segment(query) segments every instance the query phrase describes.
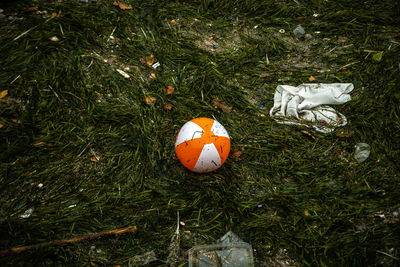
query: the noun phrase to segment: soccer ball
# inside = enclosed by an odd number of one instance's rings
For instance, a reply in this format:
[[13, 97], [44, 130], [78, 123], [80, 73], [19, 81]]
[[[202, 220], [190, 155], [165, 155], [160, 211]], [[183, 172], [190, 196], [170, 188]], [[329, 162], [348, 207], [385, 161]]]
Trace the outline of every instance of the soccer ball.
[[211, 172], [221, 167], [229, 155], [230, 149], [230, 139], [227, 131], [218, 121], [209, 118], [201, 117], [189, 121], [184, 124], [180, 130], [176, 138], [175, 147], [176, 154], [182, 164], [191, 171], [201, 173]]

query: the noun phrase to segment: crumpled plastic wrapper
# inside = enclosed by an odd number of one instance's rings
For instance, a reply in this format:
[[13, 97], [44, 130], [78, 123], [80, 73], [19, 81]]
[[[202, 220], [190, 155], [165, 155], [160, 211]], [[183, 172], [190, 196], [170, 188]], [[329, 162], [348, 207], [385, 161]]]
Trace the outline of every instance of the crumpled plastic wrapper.
[[343, 104], [351, 100], [350, 92], [354, 89], [353, 83], [313, 83], [311, 84], [302, 84], [298, 86], [282, 85], [277, 86], [274, 97], [274, 105], [270, 111], [270, 116], [275, 119], [278, 123], [296, 125], [304, 125], [308, 127], [312, 126], [316, 130], [323, 133], [328, 133], [334, 131], [336, 127], [347, 125], [347, 118], [328, 105], [336, 105]]

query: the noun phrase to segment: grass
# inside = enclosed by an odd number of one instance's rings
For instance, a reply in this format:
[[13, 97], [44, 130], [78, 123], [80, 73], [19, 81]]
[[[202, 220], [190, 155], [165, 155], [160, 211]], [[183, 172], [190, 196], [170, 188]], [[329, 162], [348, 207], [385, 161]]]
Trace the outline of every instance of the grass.
[[[399, 4], [395, 1], [227, 1], [127, 1], [132, 10], [121, 10], [107, 0], [88, 5], [74, 1], [20, 1], [0, 6], [8, 18], [0, 20], [0, 58], [1, 62], [0, 91], [8, 89], [8, 95], [0, 101], [0, 204], [0, 250], [79, 236], [135, 225], [138, 233], [94, 239], [75, 244], [41, 247], [17, 254], [0, 257], [1, 265], [127, 265], [134, 256], [154, 251], [158, 260], [153, 265], [166, 265], [171, 240], [176, 229], [177, 211], [187, 226], [181, 228], [180, 251], [176, 266], [187, 266], [187, 251], [195, 245], [210, 244], [230, 230], [253, 246], [256, 266], [393, 266], [399, 264], [400, 253], [399, 200], [400, 117], [399, 99]], [[347, 116], [349, 125], [330, 134], [322, 134], [309, 130], [315, 140], [301, 133], [302, 128], [276, 124], [268, 115], [276, 86], [280, 84], [296, 85], [307, 82], [311, 75], [319, 82], [352, 82], [355, 86], [351, 101], [336, 108]], [[214, 117], [229, 131], [233, 147], [244, 153], [237, 159], [232, 157], [216, 172], [202, 175], [191, 173], [182, 167], [174, 154], [174, 138], [185, 121], [201, 116]], [[359, 141], [371, 145], [371, 156], [360, 164], [353, 159], [354, 147]], [[314, 37], [310, 40], [300, 41], [291, 32], [299, 23]], [[145, 64], [151, 53], [161, 65], [156, 70]], [[382, 61], [377, 62], [365, 50], [383, 51]], [[212, 104], [216, 98], [233, 110], [225, 112]], [[176, 91], [168, 96], [162, 90], [170, 84]], [[19, 216], [32, 207], [33, 214], [25, 220]], [[33, 6], [48, 14], [25, 11]], [[116, 69], [125, 70], [131, 78], [125, 79]], [[157, 98], [151, 105], [145, 102], [146, 97]], [[163, 109], [166, 104], [172, 104], [172, 110]], [[21, 34], [32, 28], [29, 32], [15, 40]], [[56, 35], [59, 41], [50, 41]]]

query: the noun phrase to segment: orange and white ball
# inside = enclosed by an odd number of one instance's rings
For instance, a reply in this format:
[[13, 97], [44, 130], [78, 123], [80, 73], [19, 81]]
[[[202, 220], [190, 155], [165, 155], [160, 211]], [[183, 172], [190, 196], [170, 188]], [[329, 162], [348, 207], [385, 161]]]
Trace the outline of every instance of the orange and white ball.
[[176, 138], [175, 149], [177, 156], [182, 164], [188, 169], [194, 172], [201, 173], [211, 172], [221, 167], [229, 156], [230, 148], [230, 138], [225, 128], [216, 120], [202, 117], [191, 120], [185, 123], [180, 130]]

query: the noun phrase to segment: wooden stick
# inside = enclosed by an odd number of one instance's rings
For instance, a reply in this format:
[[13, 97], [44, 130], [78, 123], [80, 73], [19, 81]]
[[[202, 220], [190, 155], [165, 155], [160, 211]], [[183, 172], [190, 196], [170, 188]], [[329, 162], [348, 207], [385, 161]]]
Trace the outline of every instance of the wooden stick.
[[0, 257], [2, 256], [6, 256], [6, 255], [19, 253], [30, 249], [46, 246], [53, 245], [58, 245], [75, 243], [80, 242], [86, 240], [97, 238], [110, 235], [118, 235], [130, 232], [134, 232], [138, 231], [136, 226], [131, 226], [129, 227], [97, 233], [88, 234], [73, 238], [69, 239], [59, 240], [41, 243], [36, 244], [32, 245], [24, 246], [17, 247], [0, 251]]

